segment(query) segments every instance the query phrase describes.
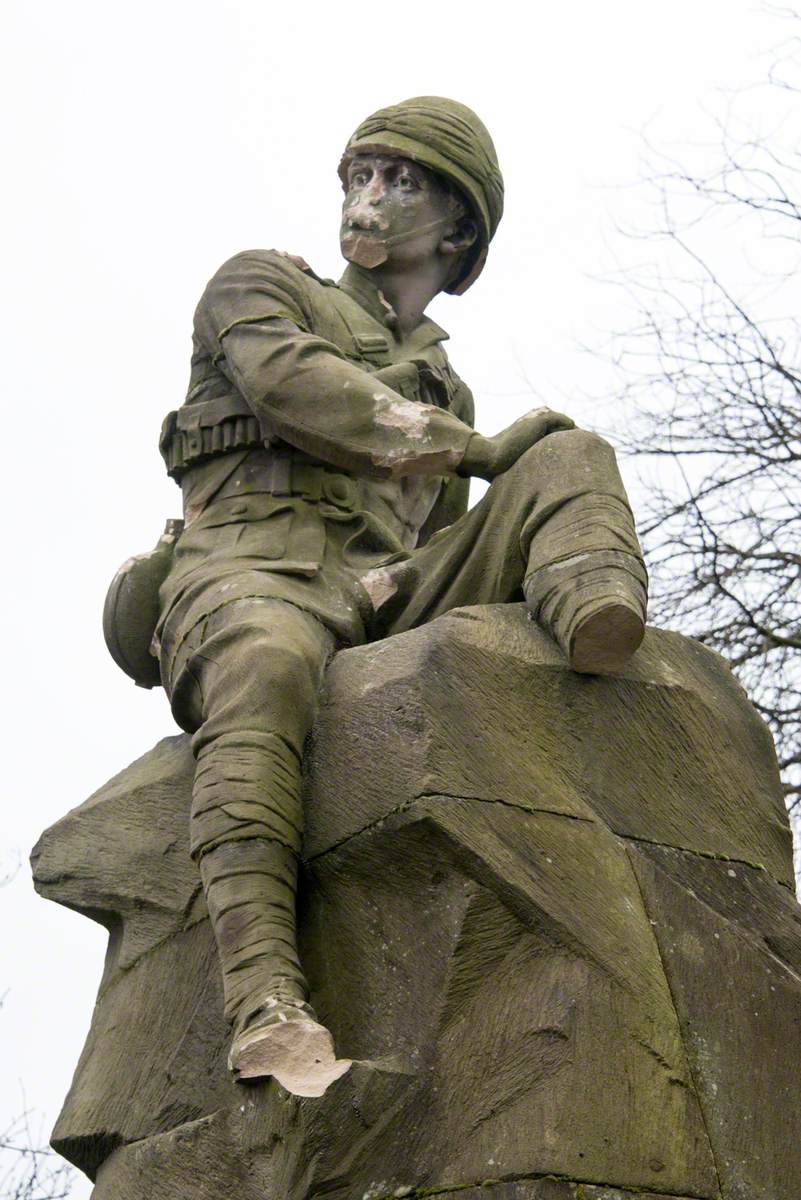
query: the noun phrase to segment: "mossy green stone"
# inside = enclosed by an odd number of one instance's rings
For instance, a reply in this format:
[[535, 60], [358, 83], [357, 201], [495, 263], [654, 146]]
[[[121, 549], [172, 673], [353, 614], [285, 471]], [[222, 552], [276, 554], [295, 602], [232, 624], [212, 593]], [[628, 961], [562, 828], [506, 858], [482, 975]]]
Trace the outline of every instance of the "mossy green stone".
[[455, 1195], [470, 1200], [783, 1200], [801, 1193], [801, 1108], [796, 1065], [801, 1053], [801, 914], [792, 890], [791, 843], [770, 736], [722, 660], [691, 640], [652, 630], [624, 673], [590, 680], [571, 672], [549, 638], [532, 627], [521, 605], [463, 609], [406, 634], [338, 654], [329, 669], [304, 781], [307, 828], [299, 920], [314, 1006], [355, 1066], [319, 1100], [296, 1100], [268, 1081], [248, 1087], [230, 1081], [211, 934], [188, 855], [186, 825], [193, 765], [187, 738], [167, 739], [44, 835], [34, 856], [39, 891], [108, 924], [111, 934], [107, 967], [89, 1038], [53, 1139], [62, 1153], [97, 1178], [96, 1200], [265, 1200], [344, 1200]]

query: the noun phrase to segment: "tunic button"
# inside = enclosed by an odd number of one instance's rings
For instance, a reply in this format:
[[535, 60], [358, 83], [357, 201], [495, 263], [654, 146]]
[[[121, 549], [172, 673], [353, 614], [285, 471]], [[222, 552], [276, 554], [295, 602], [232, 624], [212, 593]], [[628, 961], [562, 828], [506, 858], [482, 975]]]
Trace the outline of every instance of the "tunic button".
[[231, 506], [231, 514], [235, 516], [245, 515], [248, 511], [248, 507], [246, 503], [238, 503]]

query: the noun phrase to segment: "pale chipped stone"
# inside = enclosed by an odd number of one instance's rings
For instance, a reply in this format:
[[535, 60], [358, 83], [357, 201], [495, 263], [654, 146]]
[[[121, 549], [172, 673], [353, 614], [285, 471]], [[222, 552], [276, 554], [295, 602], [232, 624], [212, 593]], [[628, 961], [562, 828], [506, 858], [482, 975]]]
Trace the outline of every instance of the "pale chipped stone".
[[415, 440], [422, 440], [427, 433], [430, 421], [430, 413], [425, 405], [413, 401], [389, 399], [382, 393], [376, 393], [374, 399], [385, 402], [384, 406], [377, 411], [374, 419], [378, 425], [399, 430], [402, 434]]
[[362, 576], [360, 581], [368, 595], [375, 612], [397, 592], [397, 585], [393, 579], [391, 569], [387, 567], [379, 567], [369, 571]]

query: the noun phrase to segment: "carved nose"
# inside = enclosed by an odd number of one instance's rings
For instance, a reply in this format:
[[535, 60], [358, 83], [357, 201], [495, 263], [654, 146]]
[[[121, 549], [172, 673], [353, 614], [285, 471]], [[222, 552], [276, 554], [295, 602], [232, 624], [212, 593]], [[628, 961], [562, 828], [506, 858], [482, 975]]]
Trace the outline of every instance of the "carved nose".
[[359, 200], [372, 206], [378, 205], [384, 198], [387, 190], [385, 180], [378, 175], [374, 175], [361, 190]]
[[386, 228], [387, 223], [380, 214], [374, 211], [374, 206], [365, 205], [363, 196], [359, 202], [352, 206], [347, 215], [348, 224], [352, 227], [368, 230], [381, 230]]

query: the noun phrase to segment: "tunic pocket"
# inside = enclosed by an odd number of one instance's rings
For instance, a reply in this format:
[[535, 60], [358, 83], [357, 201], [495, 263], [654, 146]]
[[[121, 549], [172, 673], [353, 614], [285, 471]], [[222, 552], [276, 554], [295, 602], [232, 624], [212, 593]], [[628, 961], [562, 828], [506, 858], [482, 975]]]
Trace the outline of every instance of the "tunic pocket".
[[319, 571], [325, 555], [326, 528], [317, 506], [296, 497], [279, 498], [267, 493], [251, 493], [240, 496], [232, 496], [213, 502], [189, 528], [178, 546], [200, 554], [193, 565], [201, 567], [204, 561], [217, 570], [226, 561], [247, 566], [248, 570], [264, 569], [273, 572], [313, 576]]
[[215, 558], [225, 556], [280, 560], [285, 557], [295, 514], [293, 503], [264, 494], [250, 494], [229, 497], [212, 503], [190, 527], [187, 535], [189, 540], [199, 537], [205, 545], [206, 553]]
[[264, 560], [272, 565], [285, 559], [292, 518], [292, 512], [282, 512], [266, 518], [222, 526], [206, 531], [206, 537], [211, 539], [211, 553], [215, 558], [226, 557], [233, 559], [251, 559]]

